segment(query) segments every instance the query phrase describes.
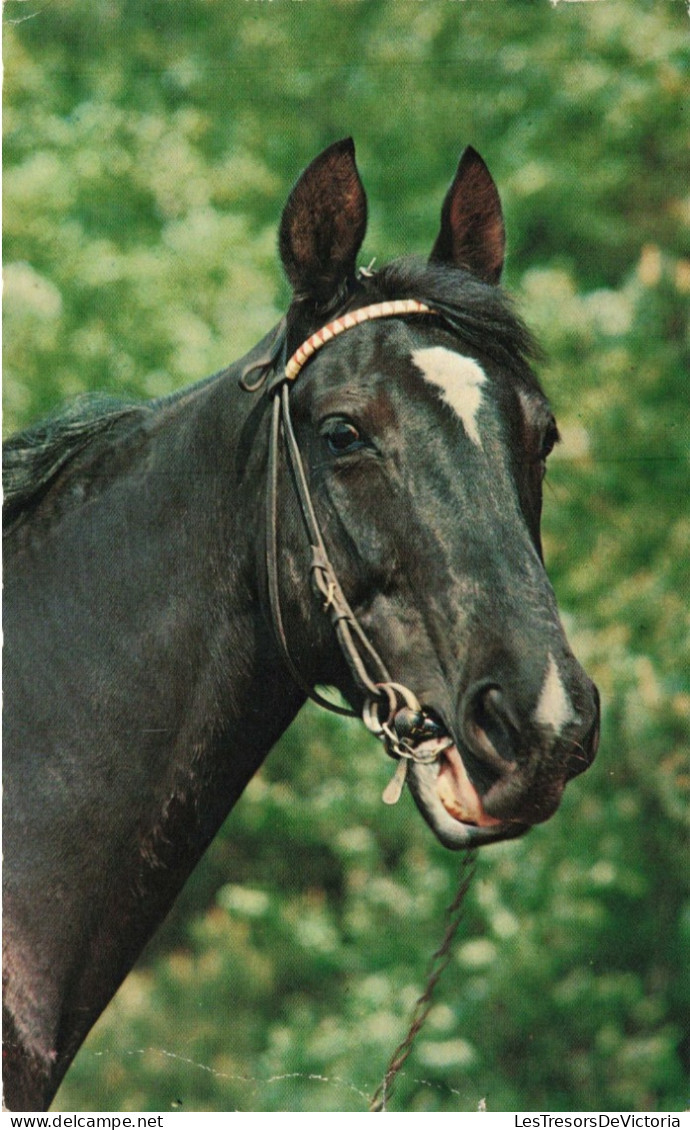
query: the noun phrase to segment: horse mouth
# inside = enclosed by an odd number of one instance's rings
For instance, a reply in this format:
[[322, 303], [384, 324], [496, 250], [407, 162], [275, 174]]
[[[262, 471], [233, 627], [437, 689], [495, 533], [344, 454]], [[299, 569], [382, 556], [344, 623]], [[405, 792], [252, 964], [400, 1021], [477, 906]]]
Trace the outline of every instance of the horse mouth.
[[430, 743], [424, 743], [424, 760], [413, 759], [409, 767], [407, 782], [419, 811], [444, 846], [455, 849], [477, 846], [520, 836], [529, 826], [523, 823], [505, 822], [486, 813], [482, 799], [470, 778], [458, 747], [449, 739], [437, 739], [438, 748], [434, 759], [429, 756], [433, 751]]
[[460, 744], [434, 709], [422, 706], [401, 683], [383, 684], [391, 699], [405, 702], [384, 721], [379, 716], [379, 699], [368, 699], [363, 710], [363, 722], [382, 741], [389, 755], [397, 759], [397, 768], [382, 796], [384, 803], [391, 805], [397, 802], [406, 783], [422, 816], [444, 846], [453, 849], [468, 848], [519, 836], [531, 826], [528, 822], [496, 817], [487, 812], [482, 798], [468, 771]]
[[470, 780], [463, 761], [455, 745], [446, 747], [440, 754], [436, 791], [446, 811], [455, 819], [462, 823], [480, 827], [500, 826], [501, 821], [487, 814], [477, 790]]

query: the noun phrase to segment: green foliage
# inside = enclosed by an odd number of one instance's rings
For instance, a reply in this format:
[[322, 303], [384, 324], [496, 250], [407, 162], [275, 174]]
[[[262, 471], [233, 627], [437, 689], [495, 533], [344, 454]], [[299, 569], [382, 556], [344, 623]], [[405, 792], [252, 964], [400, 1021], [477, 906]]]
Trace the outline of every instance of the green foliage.
[[[5, 32], [5, 426], [13, 430], [75, 393], [92, 389], [151, 397], [202, 377], [243, 352], [276, 320], [286, 297], [274, 253], [278, 215], [293, 176], [328, 142], [352, 132], [372, 208], [363, 259], [426, 249], [434, 237], [442, 195], [462, 145], [472, 143], [486, 156], [504, 196], [510, 237], [509, 280], [548, 352], [542, 375], [559, 417], [564, 442], [553, 456], [545, 504], [545, 553], [575, 649], [601, 688], [604, 705], [601, 753], [591, 772], [571, 786], [558, 816], [523, 839], [485, 852], [449, 969], [391, 1104], [402, 1110], [536, 1110], [674, 1110], [688, 1104], [690, 893], [688, 889], [689, 728], [687, 395], [690, 252], [684, 89], [689, 62], [685, 3], [637, 0], [634, 20], [623, 0], [594, 5], [320, 0], [283, 2], [64, 0], [28, 15], [24, 2], [7, 0]], [[87, 1042], [55, 1103], [60, 1110], [364, 1110], [405, 1027], [456, 883], [458, 859], [435, 843], [406, 797], [391, 811], [379, 802], [390, 768], [361, 729], [306, 709], [252, 783], [165, 925]]]

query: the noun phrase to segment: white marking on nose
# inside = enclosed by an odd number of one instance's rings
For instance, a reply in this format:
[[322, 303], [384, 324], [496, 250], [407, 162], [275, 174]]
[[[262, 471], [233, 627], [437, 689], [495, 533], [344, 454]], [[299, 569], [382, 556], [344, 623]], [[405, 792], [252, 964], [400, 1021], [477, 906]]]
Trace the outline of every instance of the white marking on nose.
[[425, 379], [440, 389], [444, 400], [457, 414], [461, 420], [468, 438], [477, 446], [481, 448], [482, 444], [477, 422], [477, 417], [482, 398], [481, 390], [487, 379], [486, 374], [475, 360], [461, 355], [443, 347], [436, 346], [413, 351], [412, 360], [422, 373]]
[[547, 669], [534, 716], [535, 722], [540, 725], [552, 727], [556, 735], [560, 734], [564, 725], [575, 718], [573, 708], [564, 686], [555, 659], [549, 651]]

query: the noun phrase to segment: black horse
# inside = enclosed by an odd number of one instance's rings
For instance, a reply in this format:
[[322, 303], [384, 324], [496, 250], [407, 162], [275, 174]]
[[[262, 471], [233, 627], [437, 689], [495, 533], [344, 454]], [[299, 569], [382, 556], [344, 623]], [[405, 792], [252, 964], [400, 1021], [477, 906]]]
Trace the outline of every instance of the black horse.
[[505, 233], [497, 190], [479, 154], [466, 150], [443, 205], [439, 234], [428, 261], [401, 260], [374, 272], [355, 268], [366, 225], [366, 201], [349, 139], [325, 149], [299, 179], [285, 207], [279, 232], [282, 263], [295, 293], [285, 319], [245, 359], [193, 388], [148, 404], [83, 403], [6, 443], [5, 572], [5, 1100], [11, 1110], [47, 1107], [81, 1042], [122, 981], [245, 786], [316, 684], [333, 685], [379, 736], [398, 767], [386, 799], [394, 801], [405, 779], [424, 818], [447, 847], [479, 845], [518, 835], [554, 813], [567, 780], [588, 767], [597, 749], [598, 695], [568, 647], [541, 557], [540, 514], [545, 461], [558, 435], [554, 418], [531, 367], [533, 343], [500, 287]]

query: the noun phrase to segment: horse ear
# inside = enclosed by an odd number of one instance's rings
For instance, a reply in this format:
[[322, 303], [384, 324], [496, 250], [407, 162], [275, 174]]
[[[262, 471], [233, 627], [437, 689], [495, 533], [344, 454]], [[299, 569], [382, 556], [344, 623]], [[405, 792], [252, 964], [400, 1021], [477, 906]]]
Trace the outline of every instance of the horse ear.
[[451, 264], [468, 269], [486, 282], [495, 284], [499, 282], [503, 266], [505, 253], [505, 233], [502, 210], [498, 191], [486, 165], [480, 155], [469, 146], [461, 157], [456, 174], [443, 203], [440, 231], [430, 257], [431, 261]]
[[364, 237], [367, 219], [366, 195], [355, 163], [355, 147], [350, 137], [332, 145], [321, 153], [306, 169], [291, 192], [282, 215], [279, 237], [280, 253], [283, 265], [297, 298], [319, 298], [319, 305], [327, 304], [348, 277], [354, 274], [356, 257]]

